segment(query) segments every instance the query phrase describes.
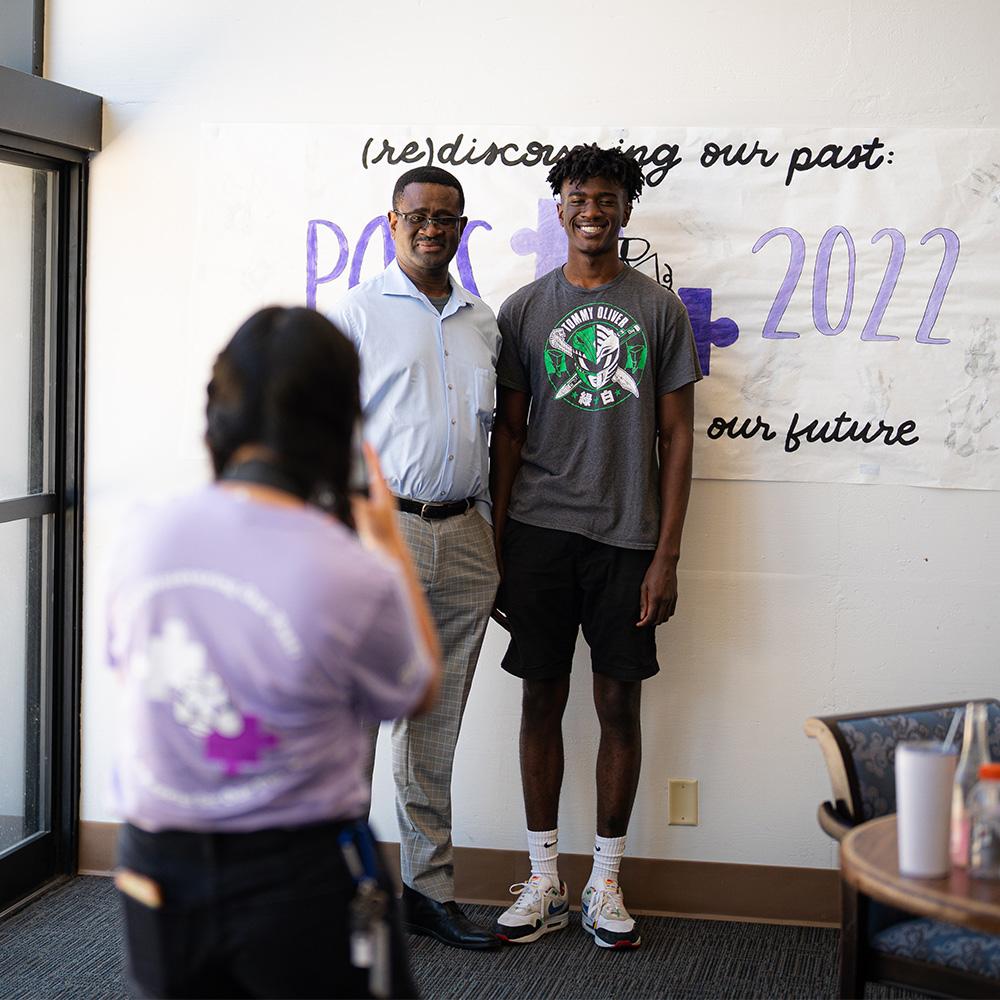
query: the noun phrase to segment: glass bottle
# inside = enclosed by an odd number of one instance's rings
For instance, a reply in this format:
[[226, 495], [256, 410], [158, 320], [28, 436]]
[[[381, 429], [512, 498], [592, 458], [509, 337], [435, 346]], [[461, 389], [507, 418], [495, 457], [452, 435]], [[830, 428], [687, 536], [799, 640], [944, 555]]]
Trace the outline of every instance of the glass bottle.
[[979, 779], [979, 768], [990, 760], [986, 731], [987, 715], [987, 705], [971, 702], [966, 705], [961, 756], [955, 772], [952, 800], [950, 850], [952, 865], [963, 867], [968, 864], [970, 827], [968, 804], [970, 794]]
[[980, 780], [974, 787], [968, 801], [970, 825], [969, 875], [980, 878], [1000, 878], [1000, 764], [987, 763], [980, 766]]

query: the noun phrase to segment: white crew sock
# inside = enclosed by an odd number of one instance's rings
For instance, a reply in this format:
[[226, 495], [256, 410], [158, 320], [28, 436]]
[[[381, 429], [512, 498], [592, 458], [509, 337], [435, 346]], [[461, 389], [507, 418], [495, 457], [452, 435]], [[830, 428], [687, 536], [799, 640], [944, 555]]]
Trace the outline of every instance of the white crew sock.
[[593, 868], [587, 886], [599, 886], [607, 879], [618, 880], [620, 865], [624, 853], [626, 837], [608, 838], [595, 835], [595, 842], [593, 858]]
[[531, 875], [545, 875], [558, 884], [559, 882], [557, 866], [558, 854], [557, 846], [558, 840], [558, 828], [547, 831], [527, 831], [528, 848], [531, 865]]

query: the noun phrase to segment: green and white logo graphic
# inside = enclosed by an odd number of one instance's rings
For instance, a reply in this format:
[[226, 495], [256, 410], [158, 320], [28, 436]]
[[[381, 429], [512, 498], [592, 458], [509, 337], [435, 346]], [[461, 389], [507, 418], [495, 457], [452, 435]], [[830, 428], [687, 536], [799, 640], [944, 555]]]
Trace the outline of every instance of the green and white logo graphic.
[[607, 409], [631, 397], [638, 398], [640, 382], [647, 363], [648, 349], [645, 332], [637, 321], [614, 305], [597, 302], [575, 309], [562, 318], [550, 334], [545, 351], [545, 365], [556, 399], [562, 399], [580, 409], [594, 411]]

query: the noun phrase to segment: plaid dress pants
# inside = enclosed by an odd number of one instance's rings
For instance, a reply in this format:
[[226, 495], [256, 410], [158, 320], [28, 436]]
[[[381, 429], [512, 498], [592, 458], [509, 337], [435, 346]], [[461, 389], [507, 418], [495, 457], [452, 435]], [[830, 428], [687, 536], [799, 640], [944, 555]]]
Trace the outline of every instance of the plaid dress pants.
[[401, 851], [401, 879], [413, 889], [440, 903], [454, 899], [451, 785], [455, 750], [470, 688], [499, 583], [492, 527], [474, 508], [464, 514], [439, 520], [425, 520], [416, 514], [398, 513], [400, 530], [410, 550], [437, 629], [442, 650], [443, 677], [438, 699], [432, 711], [415, 720], [398, 719], [392, 727], [392, 756]]

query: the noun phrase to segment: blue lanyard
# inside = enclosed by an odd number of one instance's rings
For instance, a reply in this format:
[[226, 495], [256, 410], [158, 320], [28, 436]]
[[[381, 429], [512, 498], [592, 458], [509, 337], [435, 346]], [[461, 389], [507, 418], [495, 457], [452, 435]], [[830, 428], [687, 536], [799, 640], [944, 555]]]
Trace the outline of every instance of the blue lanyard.
[[338, 842], [347, 867], [356, 887], [366, 881], [376, 882], [379, 870], [374, 840], [369, 827], [364, 821], [360, 820], [343, 829], [338, 836]]

